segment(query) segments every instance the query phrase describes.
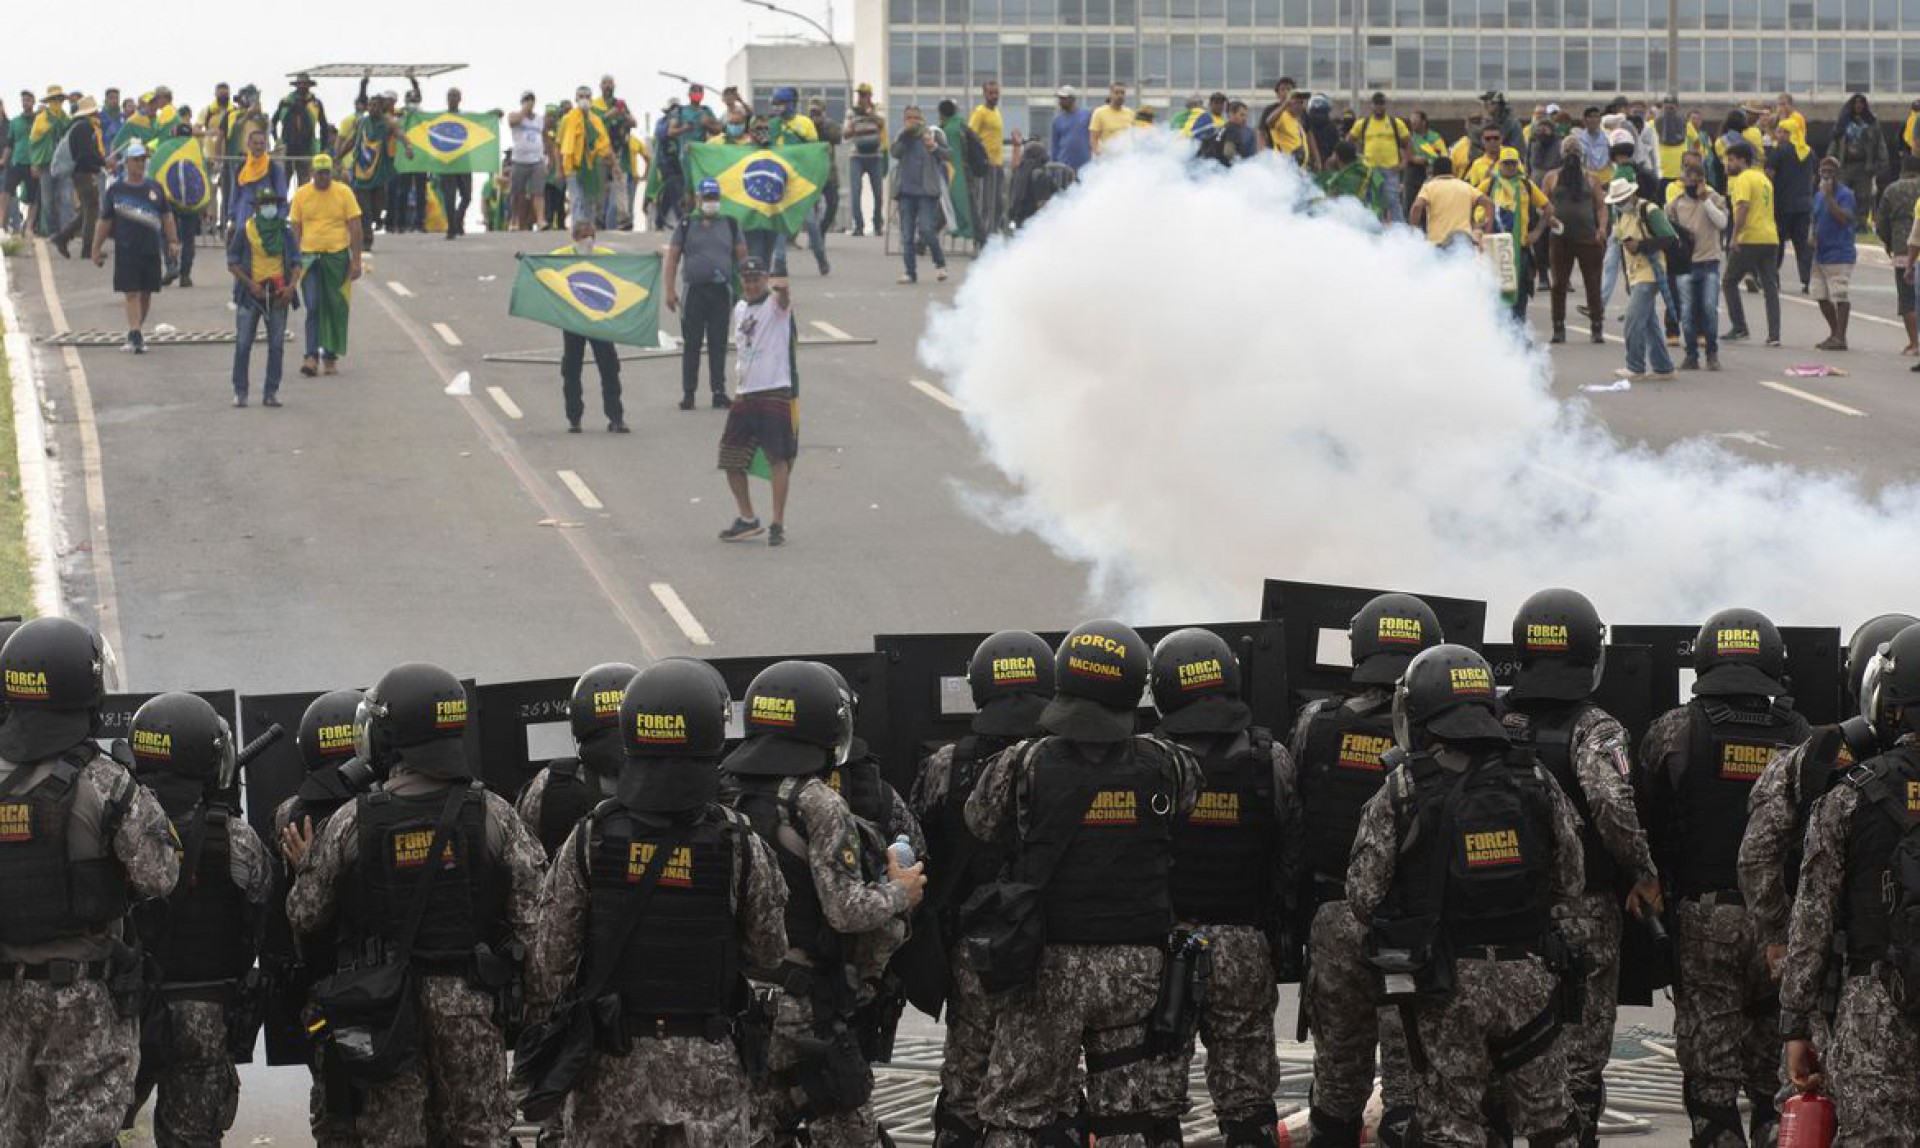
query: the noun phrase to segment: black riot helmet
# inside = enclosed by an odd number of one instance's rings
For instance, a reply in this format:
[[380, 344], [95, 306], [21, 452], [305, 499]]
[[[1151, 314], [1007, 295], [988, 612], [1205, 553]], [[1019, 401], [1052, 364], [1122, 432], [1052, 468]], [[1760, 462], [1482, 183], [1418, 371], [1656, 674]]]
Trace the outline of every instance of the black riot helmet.
[[139, 773], [155, 772], [200, 782], [203, 789], [226, 789], [232, 786], [236, 770], [236, 749], [230, 724], [206, 700], [187, 692], [167, 692], [151, 698], [137, 709], [131, 720], [128, 742]]
[[[4, 647], [5, 641], [22, 625], [22, 620], [17, 616], [0, 617], [0, 648]], [[8, 708], [4, 692], [0, 692], [0, 721], [4, 721]]]
[[1238, 697], [1241, 689], [1241, 669], [1232, 649], [1222, 637], [1204, 628], [1190, 627], [1174, 631], [1154, 646], [1151, 657], [1151, 690], [1155, 708], [1163, 715], [1171, 714], [1202, 698], [1213, 697]]
[[968, 665], [967, 678], [976, 710], [971, 725], [974, 732], [985, 736], [1028, 737], [1036, 731], [1040, 711], [1055, 689], [1055, 660], [1053, 648], [1038, 636], [1028, 631], [1008, 630], [993, 634], [978, 645]]
[[410, 662], [391, 668], [367, 693], [357, 711], [355, 721], [356, 754], [379, 768], [390, 769], [395, 757], [405, 760], [414, 772], [449, 780], [470, 777], [471, 770], [460, 742], [466, 732], [469, 708], [464, 687], [450, 671], [432, 663]]
[[[1920, 623], [1903, 629], [1890, 640], [1882, 645], [1863, 671], [1860, 702], [1861, 714], [1882, 745], [1890, 744], [1903, 732], [1920, 732]], [[1901, 709], [1901, 720], [1895, 721], [1893, 710]]]
[[740, 775], [805, 776], [827, 769], [852, 743], [852, 710], [831, 670], [817, 662], [790, 660], [773, 664], [755, 677], [743, 700], [746, 741], [727, 758], [724, 768]]
[[1441, 643], [1414, 656], [1396, 687], [1393, 709], [1394, 738], [1401, 750], [1411, 753], [1426, 750], [1434, 741], [1455, 742], [1483, 741], [1508, 742], [1507, 730], [1496, 715], [1496, 693], [1491, 666], [1483, 656], [1465, 646]]
[[1420, 599], [1407, 594], [1387, 593], [1366, 602], [1350, 621], [1349, 634], [1353, 683], [1365, 685], [1390, 685], [1398, 680], [1415, 655], [1444, 641], [1444, 635], [1435, 611]]
[[1861, 624], [1854, 632], [1849, 641], [1844, 667], [1848, 697], [1855, 702], [1865, 702], [1863, 679], [1870, 665], [1883, 646], [1908, 627], [1920, 620], [1906, 614], [1890, 613], [1877, 616]]
[[569, 703], [569, 719], [573, 737], [577, 743], [586, 741], [595, 734], [620, 727], [623, 697], [627, 686], [639, 671], [635, 666], [625, 663], [611, 662], [597, 665], [586, 671], [574, 684]]
[[1151, 652], [1143, 639], [1133, 629], [1113, 620], [1097, 620], [1084, 623], [1066, 635], [1056, 654], [1056, 690], [1041, 717], [1042, 728], [1051, 733], [1078, 741], [1109, 742], [1122, 740], [1133, 735], [1135, 716], [1149, 683]]
[[79, 746], [92, 736], [98, 711], [104, 700], [107, 651], [97, 633], [69, 619], [48, 616], [22, 623], [0, 648], [0, 683], [8, 708], [5, 724], [0, 726], [0, 757], [16, 763], [38, 762]]
[[344, 689], [322, 694], [309, 704], [301, 719], [296, 739], [305, 770], [310, 773], [343, 763], [355, 755], [355, 719], [365, 695], [358, 690]]
[[1512, 641], [1519, 663], [1518, 679], [1509, 694], [1511, 700], [1583, 701], [1597, 689], [1604, 671], [1606, 628], [1592, 602], [1576, 590], [1552, 587], [1535, 593], [1522, 604], [1512, 622]]
[[723, 749], [732, 702], [720, 673], [704, 662], [689, 658], [672, 658], [655, 663], [633, 675], [624, 690], [618, 714], [625, 754], [629, 759], [669, 757], [717, 758]]
[[1701, 628], [1693, 645], [1692, 662], [1697, 675], [1691, 691], [1697, 696], [1734, 696], [1777, 697], [1788, 693], [1784, 680], [1787, 647], [1776, 625], [1762, 613], [1748, 608], [1731, 608], [1712, 615]]

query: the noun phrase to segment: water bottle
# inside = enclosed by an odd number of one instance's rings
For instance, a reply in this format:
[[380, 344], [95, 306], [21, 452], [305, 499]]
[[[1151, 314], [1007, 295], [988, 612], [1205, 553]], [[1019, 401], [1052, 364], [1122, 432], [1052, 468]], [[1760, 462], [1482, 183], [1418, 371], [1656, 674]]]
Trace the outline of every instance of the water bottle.
[[917, 858], [911, 842], [904, 833], [896, 837], [892, 844], [888, 846], [888, 852], [898, 867], [904, 869], [912, 867], [916, 862]]

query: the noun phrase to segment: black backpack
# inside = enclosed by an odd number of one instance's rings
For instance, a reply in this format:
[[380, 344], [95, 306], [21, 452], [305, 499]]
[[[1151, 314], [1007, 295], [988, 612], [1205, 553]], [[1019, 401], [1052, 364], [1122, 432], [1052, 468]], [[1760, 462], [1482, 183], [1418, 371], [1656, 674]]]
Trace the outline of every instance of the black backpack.
[[1910, 1019], [1920, 1019], [1920, 819], [1905, 810], [1908, 803], [1886, 790], [1876, 794], [1864, 794], [1876, 799], [1901, 828], [1901, 837], [1891, 853], [1881, 884], [1887, 899], [1888, 940], [1886, 962], [1889, 973], [1888, 987], [1894, 1006]]
[[975, 178], [985, 177], [989, 169], [989, 163], [984, 144], [979, 135], [970, 127], [962, 126], [962, 146], [964, 166], [969, 176]]

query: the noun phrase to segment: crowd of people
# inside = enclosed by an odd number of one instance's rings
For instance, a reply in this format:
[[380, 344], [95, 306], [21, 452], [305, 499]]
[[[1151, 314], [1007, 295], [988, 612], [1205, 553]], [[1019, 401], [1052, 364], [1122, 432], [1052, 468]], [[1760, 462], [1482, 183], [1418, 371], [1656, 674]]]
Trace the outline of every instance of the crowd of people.
[[[241, 1056], [270, 1014], [312, 1070], [311, 1130], [320, 1144], [498, 1143], [518, 1116], [544, 1125], [544, 1143], [883, 1143], [870, 1095], [905, 1000], [946, 1019], [936, 1144], [1177, 1146], [1198, 1045], [1222, 1140], [1232, 1148], [1277, 1147], [1276, 983], [1299, 981], [1315, 1048], [1308, 1144], [1360, 1148], [1378, 1064], [1382, 1145], [1595, 1144], [1623, 979], [1672, 987], [1683, 1100], [1695, 1145], [1771, 1144], [1788, 1091], [1832, 1096], [1843, 1142], [1907, 1144], [1920, 1132], [1920, 1034], [1911, 987], [1919, 980], [1920, 619], [1883, 614], [1855, 631], [1840, 669], [1858, 716], [1815, 728], [1792, 707], [1781, 632], [1757, 610], [1719, 611], [1692, 642], [1693, 699], [1655, 718], [1638, 743], [1594, 700], [1605, 670], [1606, 625], [1581, 593], [1550, 588], [1528, 598], [1511, 623], [1518, 676], [1503, 693], [1480, 652], [1448, 641], [1433, 608], [1405, 593], [1373, 597], [1350, 620], [1351, 681], [1270, 729], [1255, 722], [1235, 648], [1211, 629], [1175, 629], [1151, 647], [1125, 624], [1088, 621], [1055, 648], [1022, 630], [988, 636], [970, 659], [971, 731], [927, 755], [903, 797], [855, 731], [860, 696], [821, 662], [773, 662], [746, 687], [736, 741], [731, 693], [716, 668], [691, 658], [589, 668], [566, 707], [577, 752], [534, 771], [511, 803], [475, 778], [466, 687], [447, 669], [418, 661], [311, 701], [296, 734], [305, 777], [260, 834], [239, 816], [237, 747], [227, 721], [199, 696], [165, 693], [143, 704], [110, 754], [97, 746], [103, 653], [97, 634], [60, 617], [13, 624], [0, 651], [0, 972], [0, 1122], [25, 1142], [104, 1143], [151, 1095], [159, 1143], [215, 1143], [234, 1118]], [[1623, 968], [1626, 931], [1645, 929], [1642, 967]]]

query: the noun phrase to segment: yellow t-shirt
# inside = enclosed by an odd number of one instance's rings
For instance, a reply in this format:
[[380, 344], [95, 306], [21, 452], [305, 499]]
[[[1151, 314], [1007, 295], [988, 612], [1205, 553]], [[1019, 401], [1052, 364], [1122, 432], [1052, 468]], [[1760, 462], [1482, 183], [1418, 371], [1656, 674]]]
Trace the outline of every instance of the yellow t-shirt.
[[968, 125], [980, 139], [989, 165], [993, 167], [1001, 167], [1004, 161], [1004, 119], [1000, 112], [983, 104], [975, 107], [968, 120]]
[[1410, 132], [1403, 120], [1394, 116], [1378, 117], [1369, 116], [1356, 122], [1348, 137], [1361, 143], [1362, 158], [1375, 171], [1397, 168], [1401, 165], [1401, 142], [1410, 138]]
[[1290, 111], [1283, 107], [1275, 118], [1269, 132], [1270, 141], [1274, 150], [1298, 157], [1303, 151], [1306, 145], [1303, 130], [1298, 120]]
[[359, 204], [351, 189], [336, 178], [324, 192], [311, 182], [302, 185], [293, 194], [288, 218], [290, 224], [300, 228], [300, 250], [306, 254], [324, 254], [346, 250], [349, 246], [348, 221], [362, 217]]
[[1737, 215], [1739, 207], [1743, 203], [1748, 205], [1745, 223], [1735, 231], [1734, 240], [1739, 243], [1761, 245], [1777, 245], [1780, 241], [1774, 217], [1774, 189], [1770, 180], [1759, 170], [1751, 168], [1727, 178], [1727, 190], [1730, 210]]
[[1548, 202], [1545, 193], [1522, 174], [1512, 184], [1490, 177], [1477, 185], [1481, 194], [1486, 195], [1499, 208], [1514, 210], [1517, 217], [1517, 235], [1523, 241], [1532, 229], [1532, 212], [1542, 209]]
[[1455, 177], [1432, 177], [1422, 184], [1415, 203], [1426, 203], [1425, 227], [1427, 238], [1435, 245], [1442, 245], [1455, 233], [1471, 230], [1471, 217], [1478, 195], [1471, 185]]
[[1135, 109], [1123, 106], [1116, 110], [1105, 103], [1091, 113], [1089, 128], [1090, 140], [1096, 153], [1105, 141], [1130, 129], [1136, 117]]
[[1467, 167], [1464, 179], [1470, 185], [1476, 187], [1486, 181], [1492, 173], [1495, 165], [1492, 157], [1484, 154], [1479, 158], [1475, 160]]
[[[1741, 134], [1742, 138], [1754, 148], [1756, 164], [1765, 161], [1766, 145], [1760, 132], [1756, 127], [1748, 126]], [[1723, 133], [1715, 138], [1714, 145], [1715, 153], [1722, 161], [1726, 159], [1727, 142]]]

